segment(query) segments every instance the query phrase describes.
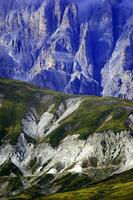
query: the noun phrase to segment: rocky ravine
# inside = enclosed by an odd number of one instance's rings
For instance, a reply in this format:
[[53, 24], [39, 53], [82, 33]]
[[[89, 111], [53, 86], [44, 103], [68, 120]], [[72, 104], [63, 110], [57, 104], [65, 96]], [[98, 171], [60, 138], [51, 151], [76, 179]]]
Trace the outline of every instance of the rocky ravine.
[[[133, 106], [132, 102], [115, 98], [83, 97], [69, 96], [39, 89], [23, 83], [6, 80], [0, 80], [0, 87], [1, 91], [0, 100], [1, 104], [0, 113], [0, 131], [1, 135], [0, 158], [0, 173], [1, 197], [5, 197], [17, 194], [25, 190], [33, 195], [42, 195], [54, 193], [58, 191], [66, 191], [71, 189], [66, 187], [64, 180], [69, 180], [69, 185], [72, 181], [74, 175], [77, 183], [72, 189], [76, 189], [108, 177], [114, 174], [122, 172], [133, 168], [133, 151], [132, 147], [133, 143], [132, 133], [133, 127]], [[18, 129], [18, 124], [17, 119], [12, 119], [21, 114], [21, 105], [26, 105], [26, 110], [20, 121], [20, 129]], [[79, 179], [83, 180], [79, 183]], [[14, 115], [11, 114], [13, 110]], [[15, 180], [14, 184], [11, 183]]]
[[69, 1], [65, 0], [55, 0], [25, 1], [9, 0], [7, 6], [4, 0], [1, 0], [0, 5], [0, 77], [8, 77], [34, 83], [39, 86], [73, 94], [88, 94], [109, 96], [122, 97], [130, 99], [133, 99], [133, 78], [132, 74], [133, 66], [132, 56], [133, 48], [133, 8], [131, 0], [123, 0], [119, 1], [109, 0], [102, 1], [98, 0], [91, 4], [86, 5], [85, 12], [82, 12], [83, 4], [82, 2], [77, 5], [73, 2], [74, 0]]

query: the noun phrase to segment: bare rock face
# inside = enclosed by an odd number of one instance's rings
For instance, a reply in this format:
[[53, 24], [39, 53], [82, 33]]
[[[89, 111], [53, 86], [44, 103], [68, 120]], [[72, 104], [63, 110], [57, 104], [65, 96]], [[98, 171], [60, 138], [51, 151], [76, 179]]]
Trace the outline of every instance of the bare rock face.
[[[132, 3], [128, 0], [118, 1], [112, 0], [110, 1], [106, 0], [102, 2], [98, 0], [91, 3], [86, 3], [86, 8], [84, 9], [82, 2], [77, 2], [77, 6], [74, 1], [56, 0], [25, 1], [18, 1], [14, 0], [8, 2], [8, 6], [4, 1], [0, 2], [0, 71], [0, 77], [7, 77], [24, 80], [34, 83], [39, 86], [48, 88], [67, 93], [117, 96], [132, 99], [132, 72], [133, 68], [132, 59], [132, 28], [133, 22], [132, 18], [133, 14], [133, 8]], [[125, 55], [121, 55], [122, 48], [123, 51]], [[117, 62], [115, 57], [117, 53]], [[115, 74], [111, 73], [116, 70]], [[130, 44], [123, 44], [128, 43], [128, 39]]]
[[112, 53], [114, 45], [113, 25], [113, 21], [112, 14], [113, 16], [112, 10], [112, 6], [110, 2], [111, 1], [105, 1], [102, 3], [100, 3], [96, 6], [95, 4], [90, 11], [89, 16], [89, 21], [91, 36], [92, 49], [94, 66], [94, 70], [95, 78], [99, 80], [97, 81], [100, 81], [100, 73], [102, 68], [106, 63], [110, 57]]
[[81, 93], [90, 94], [98, 94], [99, 92], [99, 84], [94, 78], [94, 66], [92, 54], [91, 45], [91, 39], [90, 35], [89, 24], [87, 23], [83, 23], [80, 27], [80, 35], [79, 46], [78, 50], [75, 55], [73, 67], [73, 73], [71, 76], [71, 78], [69, 84], [68, 84], [66, 89], [67, 93], [76, 93], [83, 94]]
[[78, 37], [76, 37], [78, 33], [78, 21], [77, 8], [75, 4], [70, 5], [66, 6], [62, 20], [56, 31], [55, 31], [49, 39], [46, 45], [42, 50], [34, 66], [31, 70], [29, 75], [31, 80], [36, 83], [38, 79], [44, 80], [37, 83], [41, 86], [52, 87], [55, 89], [58, 88], [59, 91], [63, 91], [68, 83], [72, 74], [73, 58], [76, 51], [78, 40], [77, 42]]
[[133, 67], [133, 62], [131, 58], [133, 55], [133, 50], [132, 52], [133, 46], [133, 27], [132, 23], [133, 19], [131, 17], [131, 24], [125, 27], [125, 29], [123, 33], [116, 44], [116, 46], [112, 55], [109, 61], [105, 66], [102, 71], [102, 81], [103, 91], [103, 95], [108, 96], [116, 96], [126, 98], [133, 99], [133, 75], [132, 71]]

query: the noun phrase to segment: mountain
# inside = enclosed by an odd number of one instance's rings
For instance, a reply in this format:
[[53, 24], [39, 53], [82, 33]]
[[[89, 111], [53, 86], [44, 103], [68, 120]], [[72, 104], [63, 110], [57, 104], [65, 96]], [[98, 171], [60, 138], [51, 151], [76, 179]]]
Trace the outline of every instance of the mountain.
[[[132, 132], [133, 130], [133, 101], [110, 97], [85, 96], [69, 95], [41, 89], [24, 82], [6, 79], [0, 79], [0, 186], [1, 190], [0, 195], [0, 199], [38, 199], [54, 193], [71, 191], [90, 187], [86, 191], [88, 195], [91, 190], [93, 194], [95, 190], [99, 191], [97, 195], [104, 195], [98, 185], [101, 184], [103, 189], [112, 179], [114, 182], [110, 186], [114, 190], [109, 192], [109, 186], [107, 188], [106, 192], [113, 195], [115, 188], [119, 191], [124, 186], [121, 182], [131, 189], [132, 185], [132, 174], [133, 162], [132, 158], [133, 150], [132, 146], [133, 142]], [[131, 170], [127, 176], [120, 173], [128, 174], [127, 170]], [[117, 178], [110, 179], [113, 175]], [[131, 196], [131, 192], [127, 193]], [[116, 176], [117, 173], [121, 175]]]
[[52, 0], [36, 0], [32, 1], [18, 0], [10, 0], [7, 4], [2, 0], [0, 2], [0, 77], [4, 77], [22, 80], [32, 83], [39, 86], [62, 92], [73, 94], [84, 94], [110, 96], [120, 97], [129, 99], [133, 99], [133, 63], [132, 59], [133, 55], [133, 43], [132, 39], [133, 31], [133, 6], [131, 1], [127, 0], [111, 0], [99, 1], [101, 0], [92, 1]]

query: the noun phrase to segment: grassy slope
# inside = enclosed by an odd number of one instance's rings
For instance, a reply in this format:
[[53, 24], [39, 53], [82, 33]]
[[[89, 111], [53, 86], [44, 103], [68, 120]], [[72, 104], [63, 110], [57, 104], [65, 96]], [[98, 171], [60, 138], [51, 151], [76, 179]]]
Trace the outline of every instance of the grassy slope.
[[[110, 178], [95, 184], [93, 184], [87, 187], [87, 184], [85, 188], [86, 189], [71, 191], [73, 192], [68, 192], [56, 194], [52, 195], [48, 197], [39, 197], [39, 196], [33, 199], [40, 200], [132, 200], [133, 198], [133, 170], [131, 170], [118, 175], [116, 175]], [[22, 200], [20, 199], [25, 199], [29, 200], [34, 198], [29, 194], [25, 193], [22, 194], [12, 198], [8, 198], [11, 200], [16, 199]]]
[[53, 101], [57, 104], [64, 100], [63, 99], [67, 98], [66, 95], [60, 94], [60, 95], [57, 93], [53, 91], [43, 90], [36, 87], [32, 86], [29, 84], [18, 81], [5, 79], [0, 79], [0, 94], [4, 94], [4, 101], [2, 106], [0, 109], [0, 141], [3, 139], [9, 139], [11, 143], [11, 144], [15, 144], [18, 136], [21, 131], [21, 121], [24, 117], [26, 113], [29, 109], [31, 107], [35, 107], [37, 110], [39, 115], [41, 115], [48, 107], [50, 102], [47, 102], [43, 103], [40, 101], [41, 97], [44, 97], [45, 95], [49, 95], [53, 97]]
[[[133, 111], [133, 102], [126, 100], [114, 98], [96, 97], [86, 97], [85, 101], [82, 102], [79, 109], [72, 114], [72, 115], [65, 119], [59, 127], [48, 137], [51, 144], [54, 147], [58, 146], [61, 140], [65, 138], [67, 135], [78, 134], [80, 139], [87, 139], [89, 135], [93, 134], [95, 132], [100, 132], [112, 130], [115, 132], [119, 132], [128, 129], [126, 125], [126, 122], [128, 117]], [[111, 117], [107, 122], [106, 119], [110, 117], [111, 115]]]
[[[128, 117], [133, 110], [133, 102], [126, 100], [115, 98], [107, 97], [109, 98], [92, 96], [90, 97], [84, 97], [85, 100], [81, 104], [79, 109], [70, 116], [64, 120], [58, 128], [50, 134], [47, 139], [53, 147], [58, 146], [61, 140], [65, 138], [67, 135], [78, 134], [80, 135], [80, 139], [85, 139], [91, 134], [95, 132], [102, 132], [110, 129], [116, 131], [114, 132], [119, 132], [127, 129], [126, 125], [126, 121]], [[31, 106], [35, 107], [40, 115], [48, 108], [50, 101], [43, 103], [40, 100], [42, 96], [49, 95], [53, 98], [50, 99], [55, 103], [55, 107], [53, 109], [53, 113], [56, 111], [60, 103], [70, 96], [38, 88], [29, 84], [23, 82], [12, 80], [4, 79], [0, 79], [0, 94], [5, 94], [3, 105], [0, 111], [0, 140], [4, 138], [5, 139], [10, 139], [11, 143], [14, 144], [16, 143], [16, 140], [21, 130], [21, 121]], [[109, 116], [111, 116], [110, 121], [105, 121]]]
[[[79, 134], [81, 139], [85, 139], [91, 134], [95, 132], [102, 132], [108, 130], [113, 130], [117, 132], [128, 129], [126, 123], [127, 118], [133, 110], [133, 102], [126, 100], [116, 98], [112, 98], [98, 97], [90, 96], [92, 97], [84, 97], [85, 99], [80, 106], [81, 107], [70, 116], [66, 118], [56, 130], [49, 135], [47, 139], [53, 147], [57, 147], [62, 139], [69, 135], [75, 134]], [[9, 139], [12, 144], [16, 144], [17, 138], [21, 130], [21, 120], [29, 109], [29, 107], [35, 107], [40, 115], [46, 110], [51, 102], [47, 102], [43, 103], [40, 99], [46, 95], [50, 95], [53, 99], [55, 106], [52, 112], [55, 112], [61, 102], [62, 102], [70, 96], [58, 93], [51, 91], [40, 89], [29, 84], [17, 81], [10, 80], [4, 79], [0, 79], [0, 94], [5, 94], [3, 105], [0, 109], [0, 140]], [[106, 199], [111, 200], [106, 196], [110, 195], [110, 190], [112, 191], [111, 195], [126, 195], [130, 197], [131, 193], [132, 183], [133, 180], [129, 181], [129, 175], [126, 176], [128, 177], [124, 183], [124, 190], [123, 189], [123, 181], [121, 182], [121, 177], [112, 179], [116, 182], [109, 180], [102, 182], [95, 186], [89, 189], [82, 190], [75, 192], [65, 193], [45, 198], [44, 199], [83, 199], [92, 199], [90, 200], [99, 199]], [[88, 183], [85, 177], [67, 177], [66, 179], [60, 180], [69, 187], [65, 190], [64, 189], [61, 191], [75, 190], [79, 184], [84, 185]], [[30, 194], [25, 194], [25, 199], [33, 199]], [[12, 177], [9, 183], [17, 179]], [[111, 196], [110, 198], [114, 199], [118, 197]], [[9, 162], [8, 168], [12, 168]], [[0, 180], [5, 178], [1, 176]], [[123, 192], [124, 191], [124, 194], [119, 194]], [[21, 199], [20, 195], [18, 199]], [[67, 182], [70, 181], [71, 183]]]
[[50, 196], [52, 197], [42, 198], [44, 200], [66, 200], [68, 199], [73, 200], [77, 199], [75, 200], [132, 200], [133, 198], [133, 170], [129, 170], [129, 171], [123, 173], [119, 175], [116, 175], [104, 181], [102, 181], [96, 184], [94, 184], [85, 189], [72, 192], [57, 194]]

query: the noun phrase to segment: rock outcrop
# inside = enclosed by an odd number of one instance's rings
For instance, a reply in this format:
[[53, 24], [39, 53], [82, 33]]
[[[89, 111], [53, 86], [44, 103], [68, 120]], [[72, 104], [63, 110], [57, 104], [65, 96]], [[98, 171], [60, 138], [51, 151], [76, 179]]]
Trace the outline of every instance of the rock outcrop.
[[[118, 174], [133, 168], [133, 137], [132, 133], [133, 129], [133, 102], [116, 98], [92, 97], [80, 97], [60, 94], [50, 91], [37, 88], [27, 84], [15, 81], [11, 81], [2, 79], [0, 82], [0, 133], [1, 131], [0, 140], [0, 185], [2, 189], [0, 198], [5, 196], [3, 195], [12, 196], [26, 190], [27, 191], [41, 195], [45, 195], [57, 192], [65, 187], [63, 180], [71, 182], [71, 177], [75, 175], [75, 189], [88, 185], [95, 182], [100, 181], [113, 175]], [[6, 190], [13, 179], [17, 179], [17, 187], [13, 183], [6, 193], [4, 187]], [[83, 179], [83, 184], [78, 184], [79, 177]], [[37, 188], [34, 190], [30, 189], [33, 187]]]
[[31, 2], [12, 0], [6, 5], [4, 1], [1, 1], [0, 6], [0, 64], [0, 76], [23, 80], [34, 83], [39, 86], [67, 93], [78, 94], [83, 94], [100, 95], [121, 97], [131, 99], [133, 98], [132, 85], [132, 72], [133, 68], [132, 59], [132, 44], [133, 8], [132, 4], [129, 0], [117, 1], [113, 1], [106, 0], [101, 2], [99, 0], [95, 2], [86, 4], [85, 13], [83, 13], [82, 2], [77, 5], [73, 1], [55, 0], [43, 0]]

